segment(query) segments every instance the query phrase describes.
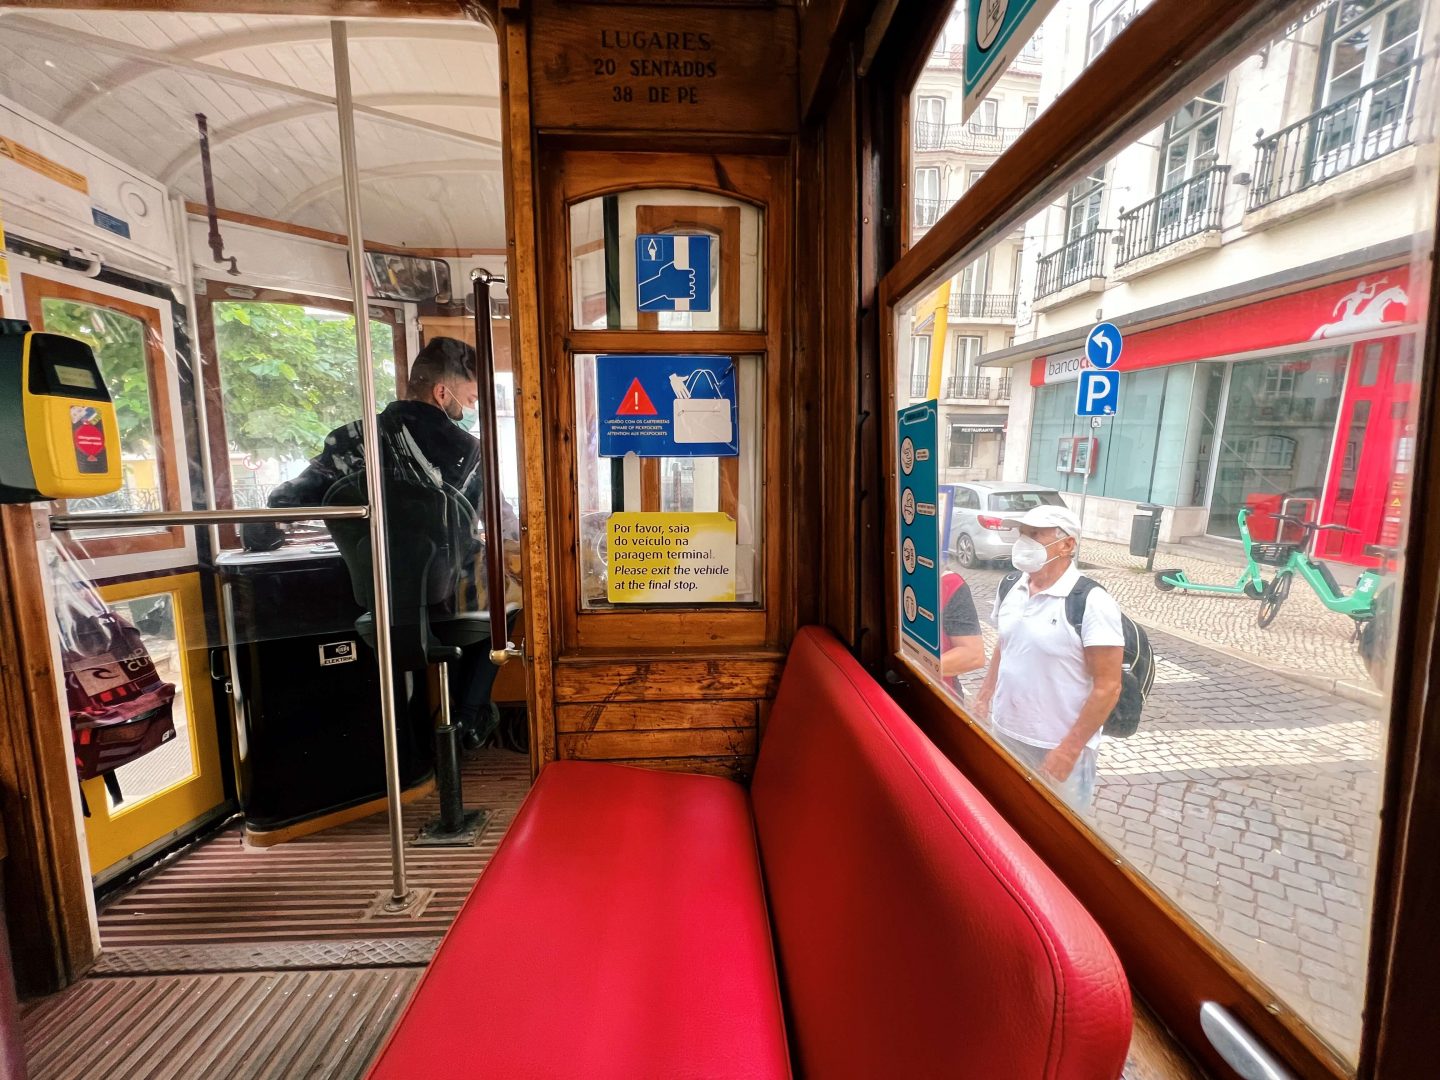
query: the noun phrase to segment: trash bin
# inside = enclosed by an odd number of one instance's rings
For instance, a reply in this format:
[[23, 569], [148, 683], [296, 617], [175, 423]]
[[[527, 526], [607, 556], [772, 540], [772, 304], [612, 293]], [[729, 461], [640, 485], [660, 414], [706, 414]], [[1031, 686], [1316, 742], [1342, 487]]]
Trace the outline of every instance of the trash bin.
[[[215, 559], [223, 587], [239, 797], [250, 841], [261, 843], [326, 827], [336, 813], [386, 798], [385, 763], [376, 654], [360, 645], [353, 622], [362, 612], [354, 600], [348, 571], [334, 543], [287, 546], [270, 552], [228, 552]], [[396, 678], [398, 744], [402, 787], [409, 788], [427, 780], [434, 770], [426, 679], [402, 672]]]
[[1129, 549], [1130, 555], [1151, 559], [1156, 546], [1162, 517], [1163, 507], [1155, 504], [1138, 504], [1135, 510], [1130, 533]]

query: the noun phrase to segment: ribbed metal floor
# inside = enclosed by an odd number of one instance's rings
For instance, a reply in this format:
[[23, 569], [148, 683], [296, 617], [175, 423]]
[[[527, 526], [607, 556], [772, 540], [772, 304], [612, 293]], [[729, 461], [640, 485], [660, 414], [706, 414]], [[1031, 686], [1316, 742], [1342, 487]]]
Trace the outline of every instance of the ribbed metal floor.
[[[466, 804], [496, 811], [476, 846], [468, 848], [406, 848], [410, 883], [425, 899], [414, 911], [394, 916], [376, 913], [390, 886], [387, 831], [383, 814], [270, 849], [243, 849], [238, 828], [222, 834], [107, 905], [99, 916], [104, 953], [88, 978], [58, 995], [21, 1006], [31, 1080], [321, 1080], [353, 1080], [362, 1076], [476, 878], [493, 853], [530, 785], [526, 755], [486, 750], [465, 763]], [[438, 809], [433, 797], [406, 809], [407, 834], [413, 835]]]
[[90, 979], [23, 1011], [30, 1080], [85, 1078], [89, 1080], [267, 1080], [325, 1078], [348, 1080], [362, 1075], [420, 976], [420, 968], [215, 974]]
[[[467, 848], [407, 847], [407, 865], [411, 888], [434, 891], [418, 912], [399, 916], [371, 915], [377, 899], [389, 894], [391, 880], [387, 824], [383, 814], [271, 848], [244, 848], [239, 828], [227, 831], [106, 906], [100, 916], [101, 939], [106, 949], [185, 944], [209, 944], [401, 937], [437, 937], [443, 934], [503, 835], [529, 785], [529, 761], [524, 755], [488, 750], [465, 764], [467, 806], [483, 806], [497, 811], [476, 846]], [[414, 835], [438, 810], [433, 796], [405, 808], [406, 835]]]

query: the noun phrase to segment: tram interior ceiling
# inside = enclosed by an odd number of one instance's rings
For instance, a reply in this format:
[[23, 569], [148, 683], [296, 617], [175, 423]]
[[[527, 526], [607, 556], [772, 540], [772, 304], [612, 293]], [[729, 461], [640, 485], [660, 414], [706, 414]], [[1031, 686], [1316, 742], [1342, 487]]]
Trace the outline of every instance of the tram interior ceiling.
[[[0, 7], [0, 981], [0, 1078], [600, 1075], [1007, 1075], [1405, 1080], [1433, 1075], [1436, 811], [1431, 686], [1440, 586], [1440, 537], [1414, 524], [1440, 493], [1433, 281], [1439, 1], [1113, 0], [931, 5], [914, 0], [546, 0], [162, 4], [37, 0]], [[502, 1017], [503, 1046], [473, 1030], [474, 1015]], [[1152, 541], [1137, 558], [1124, 543], [1139, 515]], [[123, 1014], [127, 1038], [94, 1037]]]

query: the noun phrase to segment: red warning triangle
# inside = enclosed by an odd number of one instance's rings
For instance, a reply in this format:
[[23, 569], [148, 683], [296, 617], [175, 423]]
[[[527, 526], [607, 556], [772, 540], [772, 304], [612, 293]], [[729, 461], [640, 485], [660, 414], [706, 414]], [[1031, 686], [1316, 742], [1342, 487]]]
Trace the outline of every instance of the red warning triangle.
[[638, 377], [635, 377], [627, 390], [617, 411], [616, 416], [631, 415], [657, 415], [658, 411], [642, 385]]

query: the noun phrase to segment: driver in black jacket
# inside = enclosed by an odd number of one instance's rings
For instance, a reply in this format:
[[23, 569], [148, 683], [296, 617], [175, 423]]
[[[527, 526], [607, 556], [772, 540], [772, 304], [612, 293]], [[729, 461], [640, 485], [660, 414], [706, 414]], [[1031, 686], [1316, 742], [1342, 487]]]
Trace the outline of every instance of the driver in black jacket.
[[[380, 443], [389, 453], [402, 452], [429, 476], [460, 492], [478, 513], [482, 505], [483, 485], [480, 444], [461, 424], [473, 424], [478, 391], [475, 368], [476, 354], [471, 346], [454, 338], [436, 338], [424, 345], [410, 368], [406, 398], [390, 403], [378, 416]], [[267, 500], [270, 507], [320, 506], [336, 481], [365, 468], [363, 434], [358, 420], [330, 432], [322, 449], [299, 476], [274, 488]], [[479, 710], [487, 701], [496, 670], [487, 657], [488, 644], [469, 649], [452, 671], [452, 696], [457, 703], [456, 720], [472, 737], [476, 732]], [[487, 589], [482, 558], [467, 559], [462, 568], [460, 609], [486, 612]], [[286, 533], [273, 523], [251, 523], [242, 530], [247, 550], [271, 550], [283, 544]], [[518, 521], [509, 504], [502, 499], [502, 536], [505, 541], [518, 540]]]

